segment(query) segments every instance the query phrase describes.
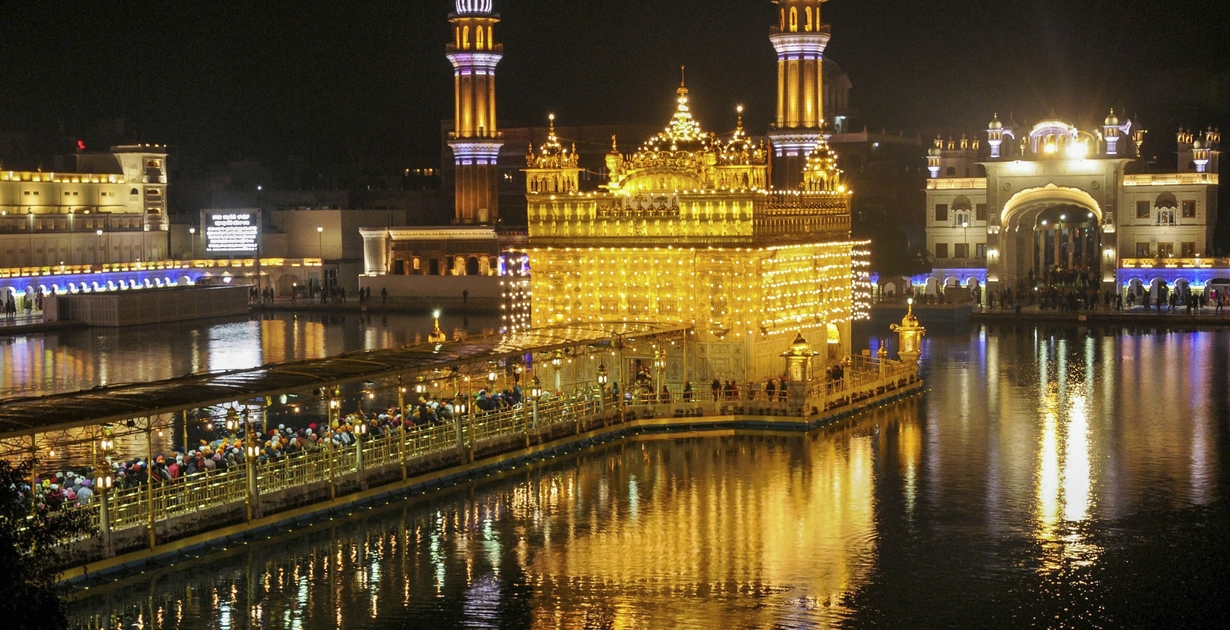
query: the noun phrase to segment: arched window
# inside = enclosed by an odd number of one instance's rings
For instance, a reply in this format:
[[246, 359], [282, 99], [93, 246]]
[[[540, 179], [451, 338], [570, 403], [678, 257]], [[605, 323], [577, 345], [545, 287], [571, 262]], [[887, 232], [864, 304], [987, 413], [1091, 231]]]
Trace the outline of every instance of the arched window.
[[797, 7], [791, 7], [790, 12], [790, 28], [791, 32], [798, 32], [798, 12]]
[[469, 26], [464, 26], [462, 33], [462, 49], [469, 49], [470, 28]]
[[467, 276], [475, 276], [479, 275], [479, 262], [477, 257], [469, 257], [466, 262], [465, 268]]
[[1178, 208], [1179, 206], [1176, 196], [1172, 193], [1168, 192], [1164, 192], [1159, 194], [1155, 201], [1154, 206], [1157, 208]]
[[805, 27], [805, 31], [810, 32], [812, 29], [812, 9], [810, 6], [805, 8], [806, 22]]
[[492, 50], [494, 46], [492, 27], [488, 25], [487, 30], [487, 45], [489, 50]]
[[480, 50], [484, 49], [485, 45], [485, 35], [484, 31], [482, 27], [478, 27], [476, 30], [476, 47]]
[[786, 12], [784, 6], [781, 10], [780, 21], [780, 30], [785, 32], [786, 28]]
[[955, 177], [956, 175], [956, 168], [951, 166], [946, 169], [946, 176], [949, 177]]

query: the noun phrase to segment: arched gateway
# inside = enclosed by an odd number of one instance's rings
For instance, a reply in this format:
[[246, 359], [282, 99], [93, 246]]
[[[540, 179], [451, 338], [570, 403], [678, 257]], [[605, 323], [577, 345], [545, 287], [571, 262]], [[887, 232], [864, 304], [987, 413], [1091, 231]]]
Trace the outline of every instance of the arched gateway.
[[[1103, 230], [1106, 217], [1099, 203], [1085, 190], [1049, 185], [1020, 191], [1006, 203], [1000, 216], [999, 249], [989, 260], [989, 269], [1001, 287], [1029, 288], [1036, 283], [1079, 285], [1092, 290], [1107, 282], [1113, 284], [1115, 273], [1113, 230]], [[1108, 248], [1112, 253], [1108, 255], [1103, 254]]]

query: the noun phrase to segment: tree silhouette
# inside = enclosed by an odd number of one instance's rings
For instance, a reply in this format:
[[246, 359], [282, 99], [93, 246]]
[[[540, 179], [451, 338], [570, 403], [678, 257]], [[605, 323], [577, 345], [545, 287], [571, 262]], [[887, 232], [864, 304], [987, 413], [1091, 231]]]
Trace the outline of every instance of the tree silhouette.
[[86, 510], [50, 510], [40, 501], [36, 501], [29, 487], [31, 472], [38, 463], [38, 459], [29, 459], [15, 466], [6, 460], [0, 460], [0, 594], [0, 618], [4, 627], [16, 630], [67, 628], [67, 621], [56, 578], [68, 557], [60, 542], [93, 534], [93, 528]]

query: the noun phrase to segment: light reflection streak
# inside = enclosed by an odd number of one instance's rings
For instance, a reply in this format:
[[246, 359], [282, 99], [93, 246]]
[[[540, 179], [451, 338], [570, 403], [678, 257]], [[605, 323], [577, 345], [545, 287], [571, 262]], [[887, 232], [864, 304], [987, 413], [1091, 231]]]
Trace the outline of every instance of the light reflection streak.
[[1083, 396], [1074, 396], [1071, 404], [1066, 434], [1066, 450], [1063, 477], [1064, 501], [1064, 517], [1067, 522], [1082, 522], [1087, 518], [1090, 490], [1090, 471], [1087, 416], [1085, 407], [1086, 402]]

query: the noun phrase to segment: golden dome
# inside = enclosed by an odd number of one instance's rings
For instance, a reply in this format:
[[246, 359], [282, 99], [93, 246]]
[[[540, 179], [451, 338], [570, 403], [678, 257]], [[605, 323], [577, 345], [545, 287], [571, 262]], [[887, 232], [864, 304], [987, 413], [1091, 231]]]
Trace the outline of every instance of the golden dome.
[[537, 152], [531, 142], [527, 156], [527, 165], [531, 168], [551, 169], [568, 168], [575, 168], [578, 163], [578, 157], [574, 145], [571, 151], [565, 149], [559, 141], [554, 125], [555, 115], [549, 114], [549, 125], [548, 138]]

